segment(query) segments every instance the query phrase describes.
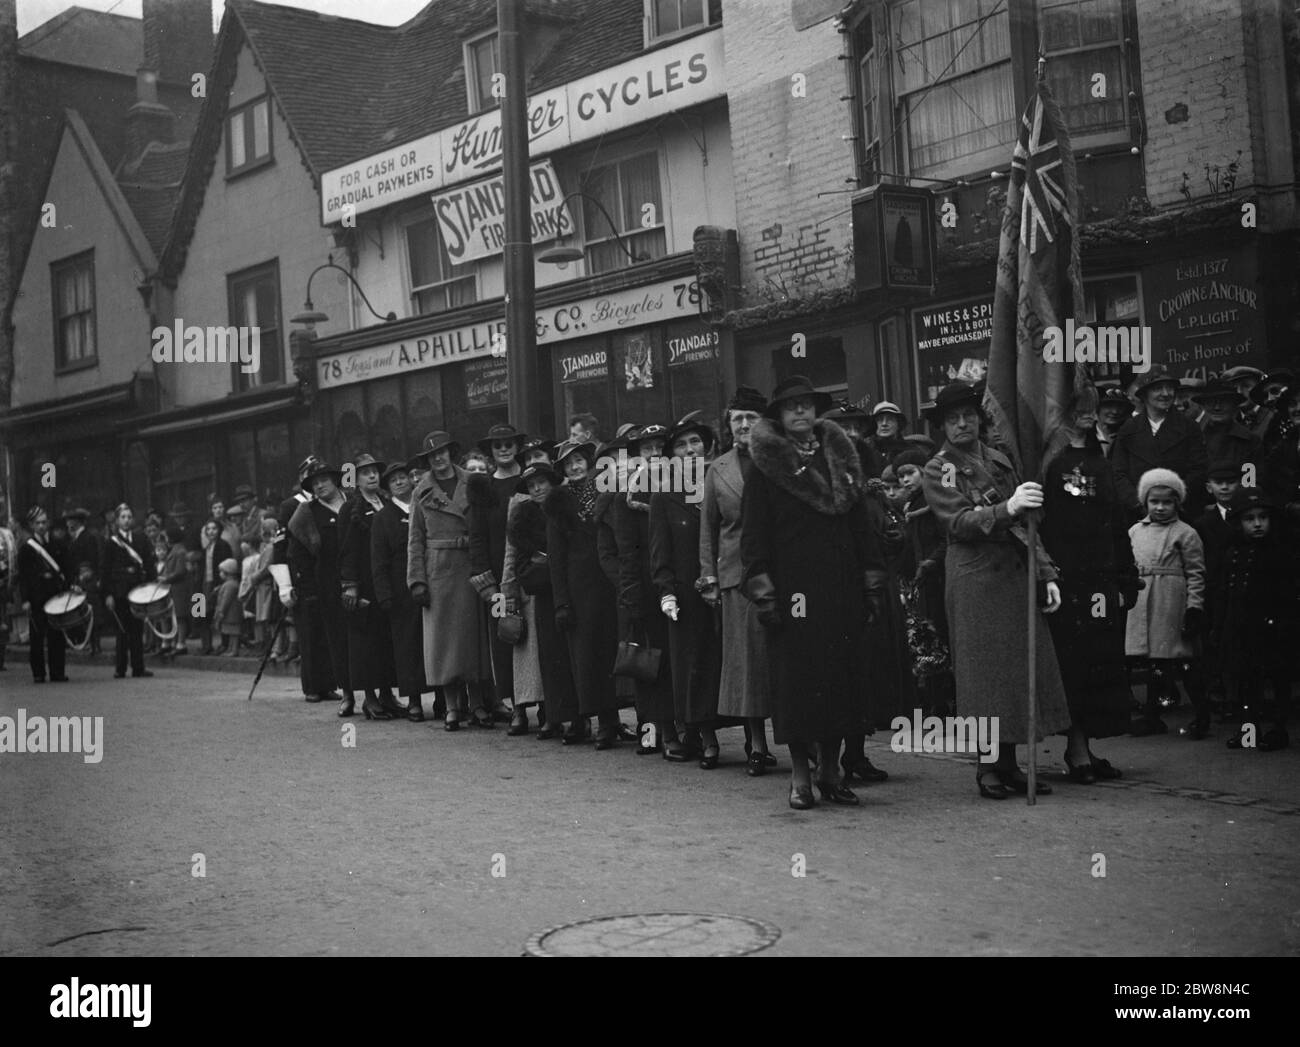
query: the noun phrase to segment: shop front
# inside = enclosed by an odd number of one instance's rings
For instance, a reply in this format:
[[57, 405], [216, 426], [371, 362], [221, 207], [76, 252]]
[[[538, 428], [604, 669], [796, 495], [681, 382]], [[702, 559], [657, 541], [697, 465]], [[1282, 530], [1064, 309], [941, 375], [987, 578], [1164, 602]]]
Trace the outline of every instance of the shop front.
[[[540, 414], [544, 436], [567, 436], [568, 418], [577, 412], [596, 415], [600, 437], [610, 438], [620, 421], [669, 421], [699, 409], [714, 423], [720, 415], [723, 395], [719, 375], [719, 334], [701, 314], [701, 298], [689, 255], [660, 260], [639, 270], [552, 287], [539, 294], [535, 319], [542, 378]], [[319, 416], [328, 424], [328, 453], [344, 462], [362, 450], [390, 459], [413, 454], [425, 432], [445, 428], [467, 449], [494, 424], [508, 420], [508, 373], [502, 303], [498, 301], [345, 334], [315, 342]]]

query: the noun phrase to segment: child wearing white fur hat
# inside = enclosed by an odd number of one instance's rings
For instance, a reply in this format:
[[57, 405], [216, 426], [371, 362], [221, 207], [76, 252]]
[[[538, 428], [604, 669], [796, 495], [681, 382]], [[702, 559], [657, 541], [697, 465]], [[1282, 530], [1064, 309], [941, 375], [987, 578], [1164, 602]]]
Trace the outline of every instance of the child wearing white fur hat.
[[1151, 672], [1144, 712], [1133, 724], [1132, 733], [1139, 735], [1165, 733], [1168, 729], [1160, 718], [1159, 695], [1166, 686], [1176, 694], [1178, 677], [1182, 676], [1197, 716], [1185, 733], [1192, 738], [1204, 738], [1210, 722], [1207, 698], [1199, 667], [1197, 639], [1202, 625], [1206, 579], [1203, 543], [1194, 528], [1179, 518], [1179, 509], [1187, 497], [1186, 485], [1175, 471], [1159, 468], [1143, 472], [1138, 485], [1138, 498], [1145, 510], [1144, 518], [1128, 530], [1138, 572], [1146, 583], [1127, 617], [1126, 655], [1148, 661]]

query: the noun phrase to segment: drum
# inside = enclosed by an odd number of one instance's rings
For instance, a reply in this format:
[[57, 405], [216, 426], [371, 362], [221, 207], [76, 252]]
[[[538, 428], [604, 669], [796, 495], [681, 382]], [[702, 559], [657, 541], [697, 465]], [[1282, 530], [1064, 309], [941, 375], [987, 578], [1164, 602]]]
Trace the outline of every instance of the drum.
[[130, 613], [137, 618], [142, 619], [159, 639], [167, 640], [176, 636], [178, 627], [170, 594], [170, 587], [164, 582], [150, 582], [131, 589], [128, 594]]
[[[50, 625], [64, 633], [73, 649], [79, 651], [88, 646], [93, 635], [94, 612], [85, 593], [67, 591], [56, 595], [45, 602], [43, 609]], [[84, 634], [80, 641], [74, 640], [71, 631], [84, 628]]]

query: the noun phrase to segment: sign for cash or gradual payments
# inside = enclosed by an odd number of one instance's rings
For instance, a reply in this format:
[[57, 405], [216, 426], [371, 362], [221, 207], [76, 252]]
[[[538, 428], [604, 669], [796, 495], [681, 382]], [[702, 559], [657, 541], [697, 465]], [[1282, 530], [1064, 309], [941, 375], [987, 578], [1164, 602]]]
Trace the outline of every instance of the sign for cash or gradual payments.
[[[702, 296], [697, 283], [691, 278], [634, 288], [538, 310], [535, 317], [537, 343], [541, 345], [613, 331], [629, 329], [664, 320], [699, 316]], [[505, 318], [497, 318], [348, 352], [322, 356], [317, 361], [320, 388], [330, 388], [489, 355], [495, 339], [506, 339]]]
[[[726, 95], [721, 28], [673, 44], [529, 98], [526, 116], [531, 156], [539, 156]], [[481, 177], [501, 167], [501, 113], [499, 108], [433, 133], [326, 172], [321, 177], [322, 223], [327, 225], [453, 184]]]
[[[502, 253], [505, 241], [505, 193], [503, 175], [498, 175], [486, 180], [466, 185], [433, 197], [433, 205], [451, 264], [457, 265]], [[558, 179], [550, 162], [544, 161], [533, 166], [530, 171], [531, 240], [535, 243], [543, 243], [576, 231]]]

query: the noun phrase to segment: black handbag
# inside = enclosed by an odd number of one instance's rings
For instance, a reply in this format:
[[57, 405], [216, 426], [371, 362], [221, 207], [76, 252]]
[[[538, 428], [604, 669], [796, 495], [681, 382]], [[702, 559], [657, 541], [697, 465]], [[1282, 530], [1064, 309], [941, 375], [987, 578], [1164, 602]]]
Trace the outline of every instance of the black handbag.
[[653, 683], [658, 679], [662, 657], [662, 650], [649, 646], [648, 637], [646, 644], [639, 644], [629, 639], [618, 643], [613, 673], [616, 676], [626, 676], [643, 683]]
[[512, 645], [519, 645], [525, 641], [527, 632], [525, 620], [521, 614], [511, 614], [507, 613], [498, 620], [497, 631], [499, 639]]

